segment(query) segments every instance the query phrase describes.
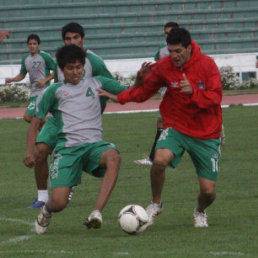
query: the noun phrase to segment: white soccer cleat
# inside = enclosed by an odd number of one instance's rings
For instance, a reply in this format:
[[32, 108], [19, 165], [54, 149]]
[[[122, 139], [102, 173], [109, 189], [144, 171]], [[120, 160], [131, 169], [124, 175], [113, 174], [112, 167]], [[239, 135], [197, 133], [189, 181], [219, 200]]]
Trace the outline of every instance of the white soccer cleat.
[[150, 158], [146, 158], [144, 159], [138, 160], [134, 160], [134, 163], [138, 164], [136, 165], [150, 166], [152, 165], [152, 160], [151, 162]]
[[205, 211], [203, 212], [201, 212], [197, 211], [197, 207], [196, 209], [195, 207], [193, 215], [194, 217], [194, 226], [197, 227], [208, 227], [208, 222], [207, 217], [208, 217]]
[[93, 210], [89, 216], [83, 224], [89, 228], [93, 228], [97, 229], [101, 227], [102, 223], [102, 215], [100, 211], [98, 210]]
[[161, 213], [163, 208], [162, 206], [162, 202], [159, 203], [159, 204], [151, 202], [152, 203], [148, 205], [146, 209], [147, 214], [148, 214], [149, 220], [149, 224], [150, 226], [153, 222], [153, 219]]
[[45, 205], [41, 208], [39, 215], [35, 221], [35, 230], [37, 234], [42, 234], [46, 232], [48, 228], [50, 221], [52, 215], [46, 210]]

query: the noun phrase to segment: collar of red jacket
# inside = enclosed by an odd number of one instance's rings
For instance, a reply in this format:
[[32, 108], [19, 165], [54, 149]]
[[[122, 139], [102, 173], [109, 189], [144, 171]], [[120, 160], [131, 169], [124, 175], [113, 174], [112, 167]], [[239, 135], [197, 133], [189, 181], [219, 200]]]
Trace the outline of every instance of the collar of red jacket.
[[200, 48], [198, 44], [192, 40], [191, 42], [192, 52], [190, 59], [183, 65], [182, 69], [186, 69], [191, 66], [194, 62], [200, 58], [201, 54]]

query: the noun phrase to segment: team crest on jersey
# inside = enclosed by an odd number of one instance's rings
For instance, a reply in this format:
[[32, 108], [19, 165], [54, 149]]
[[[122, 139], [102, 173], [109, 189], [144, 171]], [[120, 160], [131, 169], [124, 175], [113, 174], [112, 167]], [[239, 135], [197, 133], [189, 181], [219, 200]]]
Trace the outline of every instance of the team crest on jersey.
[[62, 95], [65, 97], [68, 97], [69, 95], [70, 94], [66, 92]]
[[198, 82], [197, 83], [198, 89], [203, 90], [207, 87], [205, 87], [205, 82], [200, 81]]
[[179, 88], [179, 82], [170, 82], [170, 86], [173, 88]]

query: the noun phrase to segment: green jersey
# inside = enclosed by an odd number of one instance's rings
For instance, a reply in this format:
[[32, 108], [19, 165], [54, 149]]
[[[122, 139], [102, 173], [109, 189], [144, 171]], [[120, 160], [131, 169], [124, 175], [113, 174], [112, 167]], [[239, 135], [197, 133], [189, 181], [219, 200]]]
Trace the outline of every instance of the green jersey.
[[56, 64], [49, 54], [43, 51], [39, 51], [39, 53], [34, 55], [28, 54], [22, 57], [20, 73], [24, 75], [28, 74], [29, 72], [29, 76], [31, 84], [31, 90], [30, 97], [34, 97], [39, 95], [39, 94], [45, 87], [49, 85], [49, 81], [44, 87], [38, 87], [36, 84], [50, 75], [50, 70], [55, 70], [56, 68]]
[[162, 47], [161, 46], [159, 50], [154, 57], [154, 60], [157, 61], [160, 59], [161, 59], [169, 55], [169, 50], [168, 52], [167, 45], [165, 44], [163, 44]]
[[118, 94], [128, 87], [119, 84], [116, 80], [100, 76], [96, 77], [86, 77], [80, 81], [76, 86], [69, 83], [56, 83], [46, 89], [38, 98], [38, 102], [36, 116], [42, 119], [50, 112], [54, 117], [56, 121], [57, 131], [57, 143], [56, 148], [77, 146], [84, 143], [92, 143], [102, 141], [102, 131], [101, 106], [100, 99], [98, 96], [97, 88], [101, 88], [113, 94]]

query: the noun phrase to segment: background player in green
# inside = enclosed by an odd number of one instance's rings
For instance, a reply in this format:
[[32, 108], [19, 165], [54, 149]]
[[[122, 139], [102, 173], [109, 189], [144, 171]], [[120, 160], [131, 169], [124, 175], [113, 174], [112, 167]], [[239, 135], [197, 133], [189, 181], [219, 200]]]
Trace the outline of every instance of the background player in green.
[[[55, 120], [53, 117], [49, 117], [45, 125], [44, 125], [38, 138], [36, 146], [37, 150], [35, 154], [37, 162], [36, 162], [34, 171], [35, 175], [38, 192], [38, 195], [36, 199], [29, 208], [38, 208], [43, 206], [48, 199], [48, 189], [47, 185], [49, 172], [47, 158], [54, 148], [56, 143], [56, 129]], [[85, 62], [83, 76], [86, 77], [90, 77], [100, 75], [104, 76], [108, 78], [113, 78], [111, 74], [106, 67], [102, 59], [91, 51], [89, 50], [85, 50], [84, 43], [84, 39], [85, 35], [83, 27], [80, 24], [72, 22], [65, 25], [62, 29], [62, 38], [65, 46], [74, 45], [78, 46], [86, 52]], [[58, 66], [55, 72], [55, 82], [64, 82], [64, 77], [63, 73]], [[103, 110], [104, 109], [106, 100], [101, 98]], [[71, 199], [72, 190], [70, 197]]]
[[27, 73], [29, 73], [31, 88], [29, 104], [25, 113], [24, 116], [25, 121], [30, 122], [35, 113], [36, 104], [36, 100], [41, 91], [47, 86], [49, 85], [50, 80], [54, 78], [54, 73], [49, 72], [56, 69], [56, 65], [54, 61], [49, 54], [45, 52], [40, 50], [40, 39], [38, 35], [34, 34], [30, 34], [27, 39], [27, 44], [29, 51], [29, 53], [22, 57], [20, 73], [16, 76], [12, 78], [6, 78], [5, 81], [7, 83], [16, 82], [20, 81], [24, 79]]
[[38, 235], [47, 231], [52, 212], [58, 212], [64, 209], [68, 202], [68, 197], [72, 186], [80, 184], [82, 169], [91, 175], [98, 177], [104, 177], [99, 192], [93, 211], [84, 223], [89, 228], [97, 228], [101, 227], [102, 221], [102, 216], [101, 212], [108, 200], [114, 186], [115, 186], [120, 166], [120, 156], [115, 146], [102, 140], [102, 130], [101, 108], [100, 99], [98, 95], [97, 88], [102, 88], [112, 93], [116, 93], [118, 88], [125, 89], [126, 87], [121, 86], [116, 80], [103, 77], [83, 77], [83, 67], [85, 63], [85, 51], [79, 47], [74, 45], [65, 46], [58, 50], [56, 57], [59, 66], [62, 70], [65, 78], [65, 82], [57, 83], [45, 90], [43, 94], [39, 97], [36, 115], [32, 121], [28, 131], [27, 142], [27, 152], [24, 161], [25, 165], [30, 167], [35, 164], [34, 151], [35, 142], [38, 129], [42, 121], [49, 111], [55, 117], [58, 130], [57, 141], [54, 158], [51, 163], [50, 172], [50, 179], [52, 192], [51, 197], [41, 210], [35, 222], [35, 228]]
[[[154, 158], [155, 149], [157, 142], [157, 141], [163, 130], [162, 118], [161, 117], [160, 113], [159, 113], [157, 121], [157, 129], [156, 134], [150, 153], [148, 157], [143, 159], [133, 161], [137, 164], [140, 165], [152, 165], [152, 161]], [[168, 50], [167, 45], [165, 42], [156, 54], [154, 58], [155, 61], [157, 61], [169, 55], [169, 51]], [[167, 38], [168, 34], [171, 30], [175, 28], [179, 28], [179, 25], [175, 22], [169, 22], [164, 25], [164, 35], [165, 39]], [[164, 87], [160, 89], [160, 93], [162, 97], [165, 93], [166, 88]]]

